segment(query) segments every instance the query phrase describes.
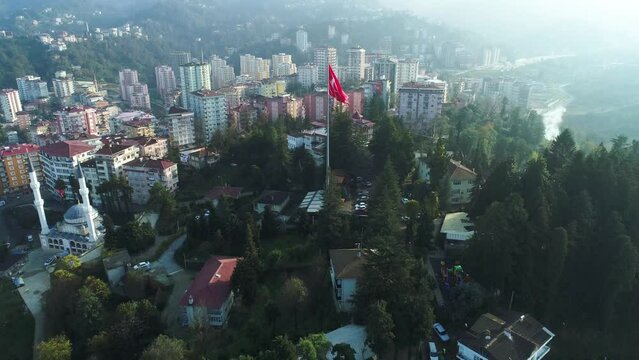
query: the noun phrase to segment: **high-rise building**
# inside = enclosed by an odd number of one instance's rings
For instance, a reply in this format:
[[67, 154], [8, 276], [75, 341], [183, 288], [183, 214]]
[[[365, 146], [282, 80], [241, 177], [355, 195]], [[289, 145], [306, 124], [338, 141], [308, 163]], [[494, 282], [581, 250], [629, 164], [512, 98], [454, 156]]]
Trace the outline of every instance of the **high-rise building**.
[[441, 46], [440, 61], [442, 65], [446, 68], [453, 68], [457, 67], [458, 63], [458, 54], [463, 50], [460, 44], [452, 42], [444, 42]]
[[120, 90], [121, 98], [126, 101], [130, 101], [129, 85], [130, 86], [138, 83], [138, 71], [129, 69], [124, 69], [119, 72], [119, 78]]
[[[170, 64], [175, 74], [179, 76], [180, 72], [179, 71], [179, 67], [192, 61], [190, 52], [182, 51], [174, 51], [169, 54]], [[177, 80], [179, 84], [179, 79], [177, 79]]]
[[314, 84], [318, 84], [319, 80], [318, 66], [313, 64], [306, 64], [298, 67], [297, 78], [299, 83], [306, 88], [311, 88]]
[[58, 179], [62, 180], [65, 184], [64, 192], [65, 198], [72, 199], [73, 195], [69, 175], [75, 174], [79, 164], [92, 158], [95, 148], [81, 141], [74, 140], [55, 143], [40, 147], [40, 160], [42, 164], [42, 170], [48, 190], [53, 194], [60, 195], [60, 192], [56, 191], [56, 183]]
[[492, 48], [485, 48], [483, 51], [483, 66], [488, 66], [493, 65], [499, 63], [500, 57], [500, 48], [496, 47]]
[[72, 75], [67, 75], [66, 71], [55, 71], [55, 77], [52, 81], [53, 88], [55, 96], [59, 98], [66, 98], [71, 96], [75, 91], [75, 87]]
[[28, 189], [29, 185], [28, 169], [27, 158], [29, 158], [33, 167], [37, 173], [38, 178], [42, 181], [42, 172], [39, 159], [39, 146], [32, 144], [19, 144], [14, 146], [0, 148], [0, 195], [22, 191]]
[[360, 47], [353, 47], [348, 50], [348, 79], [358, 81], [363, 80], [365, 75], [365, 56], [366, 50]]
[[212, 88], [217, 89], [232, 84], [235, 79], [235, 71], [233, 67], [227, 64], [226, 60], [220, 58], [216, 55], [212, 55], [209, 60], [211, 67], [212, 84]]
[[29, 75], [16, 79], [16, 81], [20, 97], [21, 100], [27, 102], [34, 101], [41, 98], [47, 98], [49, 94], [46, 81], [42, 81], [40, 77]]
[[412, 82], [416, 82], [418, 73], [419, 65], [419, 60], [415, 59], [405, 59], [399, 61], [397, 67], [397, 86], [400, 87], [406, 83]]
[[191, 93], [193, 111], [197, 119], [200, 123], [203, 132], [204, 142], [209, 143], [216, 131], [221, 131], [225, 130], [228, 124], [227, 109], [226, 99], [224, 95], [210, 90], [198, 90]]
[[431, 83], [409, 83], [405, 84], [399, 89], [397, 110], [399, 115], [406, 126], [417, 129], [426, 129], [432, 122], [437, 117], [441, 115], [444, 102], [445, 102], [446, 86], [446, 82], [435, 82]]
[[398, 89], [398, 62], [394, 59], [387, 58], [383, 59], [377, 59], [373, 61], [373, 80], [382, 80], [382, 79], [390, 81], [391, 93], [396, 93]]
[[147, 84], [141, 83], [136, 83], [128, 87], [129, 100], [131, 107], [135, 108], [146, 109], [151, 109], [150, 99], [148, 91], [148, 87]]
[[22, 107], [18, 90], [12, 89], [2, 89], [0, 92], [0, 109], [4, 118], [6, 122], [14, 122], [16, 119], [16, 113], [22, 111]]
[[210, 63], [191, 62], [191, 63], [181, 65], [180, 67], [181, 96], [182, 106], [193, 111], [193, 105], [190, 101], [191, 95], [192, 92], [200, 90], [210, 90], [211, 86]]
[[54, 114], [60, 133], [67, 136], [74, 135], [79, 135], [83, 134], [88, 135], [99, 135], [98, 121], [96, 112], [94, 108], [82, 106], [65, 109], [54, 113]]
[[336, 29], [334, 25], [328, 25], [328, 34], [327, 34], [329, 39], [333, 39], [334, 38], [336, 33]]
[[177, 85], [174, 71], [170, 66], [164, 65], [160, 65], [155, 67], [155, 74], [158, 92], [163, 99], [165, 98], [177, 88]]
[[295, 74], [297, 71], [297, 67], [292, 61], [291, 55], [289, 55], [282, 53], [278, 53], [280, 54], [272, 55], [273, 76], [277, 77], [278, 76], [286, 76]]
[[240, 55], [240, 71], [241, 75], [246, 75], [250, 76], [254, 80], [261, 80], [266, 79], [270, 77], [270, 60], [260, 58], [250, 54]]
[[328, 80], [328, 64], [335, 70], [337, 70], [337, 49], [330, 47], [321, 47], [314, 49], [314, 64], [318, 66], [318, 72], [319, 82], [323, 84], [327, 84]]
[[177, 107], [171, 107], [168, 112], [168, 114], [163, 120], [167, 126], [171, 146], [177, 148], [184, 148], [195, 144], [196, 140], [195, 135], [195, 126], [194, 113], [186, 109]]
[[301, 29], [299, 29], [296, 33], [296, 46], [300, 52], [305, 52], [307, 51], [309, 47], [308, 42], [308, 34], [305, 30]]

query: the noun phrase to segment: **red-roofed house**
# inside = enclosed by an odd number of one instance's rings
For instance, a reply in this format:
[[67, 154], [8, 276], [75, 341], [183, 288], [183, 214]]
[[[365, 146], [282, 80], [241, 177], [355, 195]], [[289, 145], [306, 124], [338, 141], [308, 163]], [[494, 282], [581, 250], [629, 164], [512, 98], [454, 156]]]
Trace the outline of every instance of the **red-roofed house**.
[[267, 207], [273, 212], [280, 213], [285, 207], [288, 203], [290, 199], [290, 195], [288, 192], [271, 190], [265, 190], [260, 196], [256, 202], [255, 211], [260, 214], [264, 212]]
[[146, 204], [150, 196], [149, 192], [155, 183], [159, 182], [171, 192], [175, 192], [179, 181], [177, 164], [168, 160], [150, 159], [139, 159], [126, 163], [123, 167], [124, 172], [132, 189], [132, 202], [136, 204]]
[[40, 147], [40, 157], [43, 173], [47, 187], [51, 193], [57, 194], [54, 188], [56, 180], [60, 179], [65, 182], [65, 192], [70, 200], [73, 196], [69, 181], [69, 177], [76, 173], [77, 165], [92, 158], [95, 148], [81, 141], [73, 140], [54, 143]]
[[205, 322], [212, 326], [218, 327], [222, 327], [228, 319], [234, 300], [234, 296], [231, 286], [231, 278], [237, 264], [238, 258], [217, 256], [214, 256], [205, 264], [184, 294], [179, 304], [183, 309], [183, 317], [184, 323], [190, 326], [200, 323]]
[[207, 193], [206, 197], [210, 202], [211, 200], [216, 208], [219, 202], [222, 197], [235, 200], [239, 199], [241, 196], [243, 188], [241, 187], [219, 186], [215, 186]]

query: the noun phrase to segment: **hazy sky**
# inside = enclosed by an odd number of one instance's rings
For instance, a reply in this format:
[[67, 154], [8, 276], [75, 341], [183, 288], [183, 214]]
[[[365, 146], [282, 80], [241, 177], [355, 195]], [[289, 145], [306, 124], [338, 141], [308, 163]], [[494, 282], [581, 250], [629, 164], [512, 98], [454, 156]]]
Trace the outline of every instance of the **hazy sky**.
[[[491, 37], [496, 36], [515, 37], [526, 35], [539, 29], [552, 30], [552, 28], [560, 25], [565, 29], [573, 25], [579, 29], [589, 28], [616, 37], [622, 36], [633, 37], [639, 35], [639, 5], [630, 0], [444, 0], [380, 0], [384, 5], [398, 9], [409, 10], [433, 20], [468, 29]], [[580, 36], [587, 37], [591, 34], [576, 31]], [[558, 36], [564, 35], [560, 32]]]

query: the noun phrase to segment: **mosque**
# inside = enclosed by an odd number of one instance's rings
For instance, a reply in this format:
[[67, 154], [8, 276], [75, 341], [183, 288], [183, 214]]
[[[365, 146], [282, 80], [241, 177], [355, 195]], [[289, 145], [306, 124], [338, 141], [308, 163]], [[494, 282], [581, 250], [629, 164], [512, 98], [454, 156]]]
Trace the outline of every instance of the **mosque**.
[[65, 251], [72, 254], [80, 255], [92, 249], [102, 242], [104, 236], [102, 222], [102, 218], [96, 209], [90, 205], [89, 196], [89, 192], [84, 175], [80, 166], [78, 168], [77, 178], [79, 183], [79, 192], [82, 198], [82, 203], [74, 205], [67, 210], [63, 216], [63, 220], [59, 222], [53, 227], [49, 229], [44, 209], [44, 201], [41, 196], [40, 189], [40, 184], [33, 166], [29, 163], [29, 170], [30, 186], [33, 191], [34, 197], [34, 205], [37, 211], [41, 227], [40, 240], [43, 249], [52, 249]]

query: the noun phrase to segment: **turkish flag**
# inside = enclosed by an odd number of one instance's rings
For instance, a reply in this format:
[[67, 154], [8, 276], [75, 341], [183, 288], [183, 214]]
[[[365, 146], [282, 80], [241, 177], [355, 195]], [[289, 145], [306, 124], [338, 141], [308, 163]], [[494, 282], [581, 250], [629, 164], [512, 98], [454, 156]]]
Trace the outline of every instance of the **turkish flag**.
[[329, 85], [328, 87], [329, 95], [334, 98], [339, 102], [348, 104], [348, 96], [343, 90], [340, 84], [338, 79], [330, 65], [328, 65], [329, 75]]

